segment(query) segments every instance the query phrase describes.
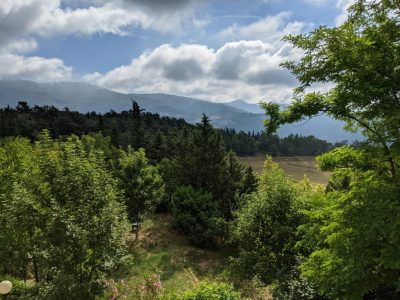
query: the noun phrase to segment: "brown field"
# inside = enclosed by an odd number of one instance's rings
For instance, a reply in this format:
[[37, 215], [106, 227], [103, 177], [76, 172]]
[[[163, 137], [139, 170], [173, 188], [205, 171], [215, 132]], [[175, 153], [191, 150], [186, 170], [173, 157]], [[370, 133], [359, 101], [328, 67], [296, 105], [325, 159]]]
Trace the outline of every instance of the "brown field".
[[[291, 176], [296, 180], [302, 180], [305, 174], [309, 180], [314, 183], [319, 184], [326, 185], [330, 174], [329, 172], [321, 172], [317, 167], [315, 157], [273, 157], [273, 161], [277, 163], [285, 172]], [[266, 157], [260, 156], [256, 156], [254, 157], [240, 157], [240, 160], [247, 165], [251, 166], [256, 173], [259, 174], [262, 172], [263, 164]]]

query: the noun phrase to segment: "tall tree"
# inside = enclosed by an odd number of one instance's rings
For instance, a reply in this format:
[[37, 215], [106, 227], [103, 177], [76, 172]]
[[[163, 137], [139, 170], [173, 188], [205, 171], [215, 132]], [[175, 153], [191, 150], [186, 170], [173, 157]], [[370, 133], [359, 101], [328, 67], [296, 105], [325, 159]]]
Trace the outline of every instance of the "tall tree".
[[132, 148], [136, 150], [145, 146], [144, 125], [142, 114], [143, 108], [142, 110], [136, 101], [132, 101]]
[[[310, 202], [311, 208], [307, 213], [308, 221], [300, 227], [305, 236], [302, 244], [313, 248], [312, 254], [301, 265], [302, 273], [318, 286], [322, 293], [333, 298], [360, 299], [367, 296], [373, 299], [395, 299], [400, 297], [398, 292], [400, 271], [400, 259], [397, 253], [400, 248], [399, 232], [400, 228], [400, 181], [399, 177], [400, 159], [400, 40], [400, 2], [396, 0], [376, 0], [368, 1], [358, 0], [349, 8], [349, 18], [343, 25], [333, 28], [321, 27], [308, 34], [285, 38], [306, 54], [299, 62], [289, 62], [284, 65], [297, 77], [301, 85], [295, 91], [294, 102], [282, 113], [276, 104], [263, 104], [268, 116], [266, 126], [271, 133], [281, 125], [311, 117], [322, 112], [346, 122], [349, 130], [361, 130], [365, 137], [365, 143], [358, 149], [340, 148], [322, 157], [319, 162], [322, 168], [334, 171], [335, 184], [331, 186], [327, 194]], [[313, 84], [330, 82], [334, 86], [326, 92], [307, 92], [307, 87]]]

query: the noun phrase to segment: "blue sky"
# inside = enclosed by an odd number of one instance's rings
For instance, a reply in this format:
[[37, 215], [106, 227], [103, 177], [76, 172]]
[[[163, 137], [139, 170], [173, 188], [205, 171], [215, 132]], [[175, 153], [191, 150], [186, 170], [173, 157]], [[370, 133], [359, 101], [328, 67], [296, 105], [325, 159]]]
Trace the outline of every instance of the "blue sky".
[[0, 78], [18, 78], [39, 81], [83, 81], [121, 92], [162, 92], [219, 101], [242, 99], [253, 102], [266, 99], [278, 102], [287, 102], [296, 83], [293, 77], [278, 65], [284, 61], [300, 59], [301, 55], [299, 51], [281, 41], [282, 35], [308, 32], [318, 25], [334, 26], [344, 20], [350, 0], [213, 0], [9, 0], [0, 0]]

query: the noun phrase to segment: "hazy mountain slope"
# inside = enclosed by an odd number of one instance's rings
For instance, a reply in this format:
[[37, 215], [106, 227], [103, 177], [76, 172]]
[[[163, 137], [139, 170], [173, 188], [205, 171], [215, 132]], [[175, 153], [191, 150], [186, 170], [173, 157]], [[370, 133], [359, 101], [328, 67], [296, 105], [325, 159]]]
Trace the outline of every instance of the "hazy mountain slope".
[[[315, 117], [310, 120], [305, 120], [294, 124], [284, 125], [278, 130], [278, 134], [283, 137], [290, 134], [313, 135], [321, 139], [324, 139], [332, 142], [345, 140], [352, 141], [356, 139], [362, 139], [361, 134], [352, 134], [343, 130], [344, 122], [334, 120], [325, 115]], [[261, 113], [261, 120], [265, 119], [264, 112], [258, 104], [248, 103], [242, 100], [235, 100], [224, 104], [252, 113]]]
[[[185, 97], [163, 94], [126, 94], [115, 92], [89, 84], [68, 82], [56, 83], [39, 83], [21, 80], [0, 80], [0, 106], [16, 106], [19, 101], [26, 101], [31, 105], [54, 105], [61, 109], [65, 107], [82, 112], [94, 111], [103, 113], [112, 110], [118, 111], [130, 109], [132, 99], [136, 100], [146, 111], [174, 117], [183, 118], [189, 122], [195, 123], [199, 121], [203, 113], [211, 118], [213, 125], [220, 127], [236, 128], [236, 130], [253, 131], [257, 132], [263, 130], [263, 122], [265, 116], [257, 104], [251, 104], [241, 100], [237, 100], [227, 103], [216, 103]], [[353, 140], [360, 137], [342, 131], [342, 123], [331, 119], [325, 116], [321, 116], [303, 124], [287, 125], [279, 129], [279, 135], [286, 136], [291, 133], [305, 135], [312, 135], [332, 142], [346, 139]]]
[[258, 104], [254, 104], [241, 100], [234, 100], [234, 101], [223, 103], [225, 104], [232, 107], [243, 110], [247, 112], [253, 113], [256, 114], [263, 114], [264, 112], [260, 107]]

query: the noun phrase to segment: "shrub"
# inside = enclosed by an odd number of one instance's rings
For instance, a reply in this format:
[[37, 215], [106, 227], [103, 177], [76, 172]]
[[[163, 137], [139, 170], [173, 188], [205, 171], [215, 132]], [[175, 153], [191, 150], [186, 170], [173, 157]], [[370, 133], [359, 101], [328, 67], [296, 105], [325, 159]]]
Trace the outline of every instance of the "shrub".
[[172, 201], [174, 218], [174, 228], [188, 236], [191, 243], [201, 247], [209, 247], [214, 246], [215, 238], [218, 234], [217, 217], [218, 216], [216, 203], [214, 202], [211, 194], [201, 191], [195, 191], [190, 185], [185, 187], [179, 187], [173, 195]]
[[37, 298], [38, 290], [35, 285], [30, 285], [25, 282], [24, 281], [11, 276], [6, 276], [2, 275], [4, 276], [0, 276], [0, 282], [4, 280], [9, 280], [12, 284], [12, 288], [11, 292], [7, 295], [7, 299], [11, 300], [14, 299], [26, 300], [31, 299], [35, 299], [36, 296]]
[[241, 298], [240, 293], [236, 292], [231, 285], [220, 283], [201, 283], [200, 286], [193, 290], [170, 296], [167, 300], [240, 300]]
[[243, 208], [238, 211], [232, 233], [233, 240], [238, 245], [239, 253], [238, 258], [233, 260], [234, 264], [238, 271], [246, 277], [251, 277], [257, 274], [263, 282], [268, 284], [275, 280], [290, 270], [295, 263], [295, 258], [297, 251], [294, 246], [298, 240], [297, 228], [300, 224], [303, 216], [300, 212], [299, 190], [294, 182], [288, 177], [273, 163], [271, 159], [268, 159], [265, 164], [264, 172], [261, 177], [257, 192], [249, 196]]

